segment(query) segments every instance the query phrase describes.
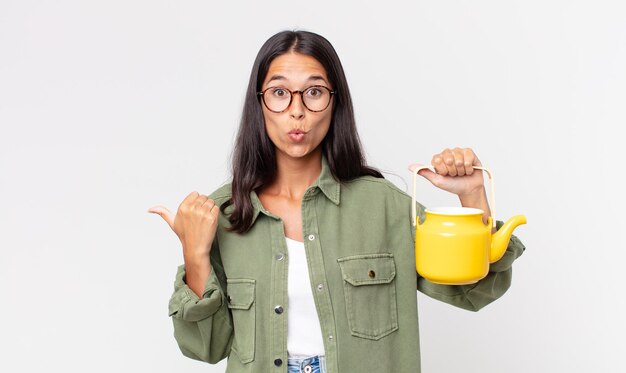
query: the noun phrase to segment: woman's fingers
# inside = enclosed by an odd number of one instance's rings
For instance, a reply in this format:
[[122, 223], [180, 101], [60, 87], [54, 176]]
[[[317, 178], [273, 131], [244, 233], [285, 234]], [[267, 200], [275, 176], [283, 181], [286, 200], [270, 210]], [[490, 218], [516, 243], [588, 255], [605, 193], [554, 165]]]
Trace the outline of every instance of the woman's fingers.
[[437, 174], [444, 176], [448, 174], [448, 171], [446, 166], [444, 162], [442, 154], [441, 153], [436, 155], [435, 155], [432, 160], [432, 166], [434, 167]]
[[213, 220], [217, 220], [219, 213], [219, 208], [216, 204], [214, 200], [210, 199], [206, 199], [208, 200], [202, 205], [202, 207], [209, 215]]
[[[199, 193], [195, 191], [187, 195], [180, 205], [177, 213], [186, 219], [190, 217], [192, 212], [198, 212], [202, 215], [209, 213], [215, 219], [219, 213], [219, 209], [216, 205], [214, 200], [208, 198], [208, 196], [199, 194]], [[176, 219], [176, 215], [172, 213], [164, 206], [160, 205], [156, 205], [148, 209], [148, 212], [160, 215], [168, 224], [176, 233], [176, 231], [174, 223]]]
[[190, 211], [191, 211], [194, 205], [196, 199], [200, 196], [198, 192], [194, 191], [187, 195], [181, 203], [178, 208], [177, 215], [186, 214]]
[[205, 210], [209, 211], [215, 203], [213, 200], [209, 199], [207, 195], [200, 194], [196, 191], [192, 192], [184, 199], [179, 208], [180, 211], [184, 216], [192, 211], [196, 211], [200, 212]]
[[453, 151], [449, 149], [445, 149], [443, 153], [442, 152], [443, 160], [444, 164], [447, 170], [447, 175], [450, 176], [457, 176], [457, 171], [455, 166], [455, 162], [454, 153]]
[[191, 218], [192, 214], [201, 218], [202, 219], [209, 217], [214, 219], [218, 216], [218, 212], [213, 212], [216, 206], [215, 201], [211, 199], [206, 195], [199, 194], [199, 193], [194, 191], [188, 195], [186, 199], [181, 203], [181, 207], [179, 208], [181, 215], [185, 216], [185, 220]]
[[[479, 191], [483, 183], [482, 173], [474, 170], [473, 166], [482, 166], [475, 153], [471, 148], [457, 148], [451, 149], [446, 149], [439, 153], [434, 155], [431, 162], [435, 173], [427, 169], [420, 170], [419, 174], [430, 181], [434, 185], [439, 188], [458, 195], [466, 195], [475, 191]], [[420, 165], [416, 164], [411, 164], [408, 169], [413, 171]]]
[[452, 150], [453, 156], [453, 166], [455, 170], [456, 174], [456, 176], [465, 176], [466, 172], [465, 165], [464, 167], [465, 159], [464, 161], [465, 154], [464, 150], [459, 148], [456, 148]]
[[207, 203], [208, 197], [205, 195], [203, 195], [198, 193], [197, 197], [193, 200], [192, 205], [193, 208], [200, 208], [206, 201]]
[[477, 160], [475, 155], [472, 149], [468, 148], [464, 148], [466, 149], [463, 149], [463, 157], [464, 155], [463, 161], [464, 173], [467, 175], [472, 175], [474, 171], [473, 165], [476, 160]]
[[447, 148], [440, 153], [436, 154], [433, 158], [432, 163], [436, 170], [439, 175], [446, 176], [458, 176], [458, 171], [456, 165], [456, 156], [457, 158], [456, 151]]
[[433, 156], [432, 163], [433, 167], [436, 169], [437, 173], [443, 176], [459, 176], [472, 175], [474, 171], [473, 166], [481, 166], [475, 154], [471, 148], [457, 148], [459, 147], [452, 149], [447, 148], [440, 153]]
[[200, 194], [196, 191], [191, 191], [193, 192], [189, 193], [181, 203], [181, 205], [189, 205], [199, 197], [200, 197]]
[[215, 206], [215, 202], [207, 197], [205, 201], [203, 202], [201, 206], [205, 209], [210, 211], [213, 206]]

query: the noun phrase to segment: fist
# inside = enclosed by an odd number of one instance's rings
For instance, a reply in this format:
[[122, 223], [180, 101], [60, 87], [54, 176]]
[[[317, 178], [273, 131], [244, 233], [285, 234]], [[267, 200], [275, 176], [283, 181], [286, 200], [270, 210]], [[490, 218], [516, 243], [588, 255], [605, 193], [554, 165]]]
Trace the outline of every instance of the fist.
[[148, 212], [158, 214], [163, 218], [178, 237], [182, 244], [185, 258], [195, 259], [208, 256], [217, 229], [219, 212], [219, 208], [214, 201], [206, 196], [194, 191], [189, 194], [181, 203], [175, 216], [165, 206], [155, 206], [148, 209]]
[[[457, 148], [451, 149], [447, 148], [441, 152], [433, 156], [431, 161], [434, 172], [428, 169], [422, 169], [418, 173], [427, 179], [434, 185], [439, 188], [460, 196], [469, 195], [480, 192], [484, 189], [484, 182], [481, 170], [475, 170], [472, 166], [482, 166], [474, 151], [470, 148]], [[411, 164], [408, 169], [412, 171], [421, 165], [415, 164]]]

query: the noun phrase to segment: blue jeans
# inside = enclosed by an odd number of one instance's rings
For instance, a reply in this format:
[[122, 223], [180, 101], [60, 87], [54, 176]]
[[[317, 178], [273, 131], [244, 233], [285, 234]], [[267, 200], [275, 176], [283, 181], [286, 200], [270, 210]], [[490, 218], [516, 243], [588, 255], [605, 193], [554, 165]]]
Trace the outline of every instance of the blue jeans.
[[326, 373], [326, 365], [325, 356], [315, 355], [317, 356], [288, 356], [288, 373]]

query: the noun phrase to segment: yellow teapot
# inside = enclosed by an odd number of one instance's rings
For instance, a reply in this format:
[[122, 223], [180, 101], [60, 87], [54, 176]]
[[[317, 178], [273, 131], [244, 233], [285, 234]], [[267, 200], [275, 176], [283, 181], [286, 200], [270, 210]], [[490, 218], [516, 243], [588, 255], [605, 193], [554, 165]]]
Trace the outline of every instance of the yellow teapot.
[[431, 166], [420, 166], [413, 169], [412, 221], [416, 231], [415, 248], [417, 272], [428, 281], [441, 284], [454, 285], [472, 284], [485, 277], [488, 273], [490, 264], [500, 259], [504, 255], [513, 231], [517, 226], [527, 223], [524, 215], [517, 215], [507, 220], [499, 230], [492, 234], [492, 228], [496, 227], [495, 212], [495, 196], [492, 173], [484, 167], [473, 166], [477, 169], [483, 170], [489, 175], [490, 191], [490, 204], [491, 214], [486, 225], [482, 221], [483, 210], [463, 207], [444, 207], [425, 210], [425, 220], [420, 224], [416, 211], [416, 180], [418, 171], [426, 168], [435, 171]]

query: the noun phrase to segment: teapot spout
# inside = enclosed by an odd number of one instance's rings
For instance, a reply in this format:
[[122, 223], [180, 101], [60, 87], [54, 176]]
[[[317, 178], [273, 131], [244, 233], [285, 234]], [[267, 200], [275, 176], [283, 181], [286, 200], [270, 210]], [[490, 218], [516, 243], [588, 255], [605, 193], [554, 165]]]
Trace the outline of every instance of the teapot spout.
[[507, 220], [499, 230], [492, 235], [492, 238], [490, 254], [490, 263], [493, 263], [501, 259], [505, 252], [512, 234], [513, 230], [519, 225], [528, 223], [524, 215], [516, 215]]

